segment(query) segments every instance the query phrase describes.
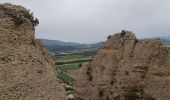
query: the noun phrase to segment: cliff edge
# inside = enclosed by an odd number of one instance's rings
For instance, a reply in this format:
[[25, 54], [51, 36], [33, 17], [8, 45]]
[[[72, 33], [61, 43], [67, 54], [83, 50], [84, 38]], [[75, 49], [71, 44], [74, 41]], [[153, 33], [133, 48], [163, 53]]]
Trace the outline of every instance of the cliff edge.
[[57, 78], [57, 75], [54, 68], [54, 64], [52, 59], [49, 55], [47, 51], [38, 40], [35, 40], [35, 29], [34, 27], [38, 24], [38, 20], [32, 16], [32, 15], [28, 10], [21, 6], [19, 6], [8, 4], [0, 4], [0, 100], [66, 100], [66, 95], [62, 86]]
[[121, 33], [115, 34], [112, 36], [108, 37], [108, 39], [98, 52], [94, 60], [90, 63], [82, 67], [79, 71], [79, 76], [77, 76], [76, 88], [77, 92], [75, 95], [78, 100], [170, 100], [170, 49], [166, 47], [161, 43], [159, 39], [146, 40], [142, 41], [136, 39], [135, 34], [131, 32], [127, 31], [122, 31]]

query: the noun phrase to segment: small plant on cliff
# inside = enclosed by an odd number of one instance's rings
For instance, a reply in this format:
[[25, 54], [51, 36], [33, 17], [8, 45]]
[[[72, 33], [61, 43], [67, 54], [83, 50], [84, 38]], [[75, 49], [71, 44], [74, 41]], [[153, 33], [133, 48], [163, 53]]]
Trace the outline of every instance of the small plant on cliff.
[[122, 36], [120, 37], [124, 37], [124, 36], [126, 33], [125, 29], [124, 31], [123, 29], [120, 35]]
[[10, 10], [6, 9], [6, 15], [7, 15], [13, 18], [14, 24], [18, 27], [26, 21], [26, 19], [29, 19], [34, 27], [38, 25], [39, 24], [39, 20], [37, 18], [33, 17], [33, 13], [29, 11], [31, 10], [28, 10], [28, 12], [24, 11], [16, 12], [15, 10], [11, 10], [10, 8]]
[[82, 67], [82, 63], [79, 63], [78, 67], [79, 66], [80, 69]]
[[14, 20], [14, 24], [18, 27], [24, 22], [24, 20], [16, 17]]
[[93, 79], [93, 77], [91, 73], [91, 68], [92, 67], [88, 66], [86, 74], [87, 74], [89, 82], [90, 81], [94, 80]]
[[8, 11], [7, 9], [6, 14], [7, 15], [13, 18], [13, 19], [15, 26], [19, 27], [25, 20], [21, 18], [20, 19], [21, 15], [17, 15], [14, 11]]
[[33, 25], [36, 26], [39, 24], [39, 21], [36, 17], [34, 21], [33, 19]]
[[28, 12], [23, 12], [24, 16], [29, 19], [32, 23], [32, 24], [34, 27], [38, 25], [39, 24], [39, 20], [32, 15], [34, 15], [32, 11], [31, 13], [29, 9]]
[[113, 36], [110, 35], [106, 38], [109, 39]]

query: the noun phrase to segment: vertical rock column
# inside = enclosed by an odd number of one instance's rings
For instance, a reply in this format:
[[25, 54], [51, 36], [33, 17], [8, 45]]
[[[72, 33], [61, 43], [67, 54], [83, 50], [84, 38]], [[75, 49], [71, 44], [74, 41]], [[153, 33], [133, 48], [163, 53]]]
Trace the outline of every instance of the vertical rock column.
[[54, 64], [52, 59], [49, 55], [47, 51], [42, 45], [39, 41], [35, 40], [35, 32], [34, 25], [32, 21], [27, 15], [29, 15], [29, 12], [24, 8], [25, 7], [8, 4], [1, 4], [0, 7], [0, 100], [66, 100], [66, 95], [64, 90], [62, 86], [59, 82], [56, 72], [54, 68]]

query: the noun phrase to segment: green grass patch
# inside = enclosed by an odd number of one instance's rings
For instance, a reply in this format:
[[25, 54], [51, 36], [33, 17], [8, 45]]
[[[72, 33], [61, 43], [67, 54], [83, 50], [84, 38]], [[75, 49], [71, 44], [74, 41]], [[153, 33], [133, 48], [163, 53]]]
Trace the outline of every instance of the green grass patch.
[[79, 63], [92, 61], [92, 57], [91, 59], [86, 59], [74, 60], [67, 61], [61, 62], [56, 62], [55, 65], [61, 65], [66, 64]]
[[58, 65], [57, 66], [58, 69], [63, 71], [70, 70], [76, 70], [80, 68], [79, 64], [81, 63], [74, 63], [70, 64]]
[[62, 72], [58, 72], [58, 78], [65, 83], [69, 85], [73, 85], [75, 83], [75, 79], [72, 77], [66, 74], [61, 71]]
[[75, 71], [79, 69], [83, 64], [87, 63], [93, 59], [94, 55], [87, 55], [89, 56], [85, 55], [61, 55], [63, 56], [59, 55], [61, 56], [55, 56], [54, 60], [55, 58], [56, 60], [56, 66], [58, 70], [58, 78], [63, 82], [69, 85], [73, 86], [75, 82], [74, 74], [73, 76], [67, 74], [70, 74], [67, 72], [71, 71]]
[[62, 56], [56, 56], [55, 60], [56, 58], [57, 60], [56, 61], [56, 65], [66, 64], [75, 63], [84, 62], [91, 61], [95, 55], [86, 56], [84, 55], [66, 55]]

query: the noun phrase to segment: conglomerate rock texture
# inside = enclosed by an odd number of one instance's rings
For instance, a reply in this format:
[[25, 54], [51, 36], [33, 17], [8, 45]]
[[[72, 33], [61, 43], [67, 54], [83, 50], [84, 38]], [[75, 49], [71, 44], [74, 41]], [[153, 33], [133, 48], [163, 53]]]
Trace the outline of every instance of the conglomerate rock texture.
[[28, 13], [29, 13], [25, 8], [21, 6], [17, 6], [9, 4], [1, 4], [0, 7], [0, 100], [66, 100], [66, 96], [63, 88], [59, 82], [58, 78], [57, 80], [57, 75], [54, 69], [54, 65], [53, 61], [46, 50], [39, 41], [34, 39], [35, 31], [34, 26], [30, 20], [25, 16], [24, 15]]
[[170, 100], [170, 49], [166, 47], [161, 43], [159, 39], [155, 39], [139, 41], [132, 32], [122, 31], [123, 32], [111, 36], [101, 48], [92, 62], [84, 66], [79, 70], [79, 74], [77, 77], [76, 88], [77, 92], [75, 95], [78, 100]]

